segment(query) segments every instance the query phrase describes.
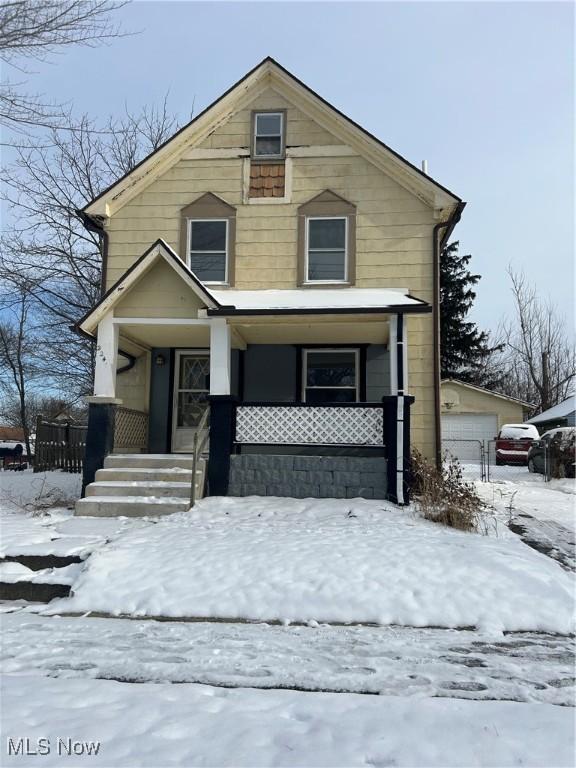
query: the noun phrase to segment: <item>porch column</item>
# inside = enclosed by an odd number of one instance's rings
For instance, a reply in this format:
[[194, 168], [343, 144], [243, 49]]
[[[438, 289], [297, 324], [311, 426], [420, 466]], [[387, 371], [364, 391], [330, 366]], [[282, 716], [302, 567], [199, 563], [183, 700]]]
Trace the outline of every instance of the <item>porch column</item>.
[[390, 355], [390, 390], [395, 402], [389, 403], [385, 410], [388, 476], [389, 497], [401, 506], [409, 502], [409, 485], [408, 481], [410, 448], [409, 411], [406, 395], [407, 385], [407, 335], [405, 319], [403, 313], [391, 316], [389, 345]]
[[94, 391], [95, 397], [115, 398], [117, 361], [118, 355], [118, 340], [119, 330], [118, 325], [113, 323], [113, 315], [110, 310], [102, 319], [98, 325], [95, 368]]
[[231, 330], [225, 319], [221, 318], [213, 318], [210, 323], [210, 395], [230, 395], [231, 345]]
[[94, 481], [97, 470], [103, 467], [105, 457], [113, 451], [116, 407], [123, 401], [116, 399], [116, 376], [118, 353], [118, 326], [113, 323], [113, 314], [110, 310], [102, 319], [98, 325], [96, 351], [94, 387], [94, 396], [87, 398], [88, 406], [88, 423], [83, 471], [82, 496], [87, 485]]
[[392, 395], [405, 394], [408, 389], [408, 359], [407, 326], [404, 315], [400, 314], [391, 316], [389, 323], [390, 380], [390, 391]]

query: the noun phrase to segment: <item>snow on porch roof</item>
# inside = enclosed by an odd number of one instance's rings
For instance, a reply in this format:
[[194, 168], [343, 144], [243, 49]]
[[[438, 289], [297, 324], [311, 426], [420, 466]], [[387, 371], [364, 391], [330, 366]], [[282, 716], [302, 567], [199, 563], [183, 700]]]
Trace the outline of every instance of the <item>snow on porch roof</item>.
[[428, 312], [432, 310], [429, 304], [409, 294], [406, 289], [352, 288], [321, 289], [315, 288], [303, 289], [259, 290], [210, 290], [211, 294], [222, 307], [207, 310], [209, 315], [293, 314], [312, 314], [383, 312]]

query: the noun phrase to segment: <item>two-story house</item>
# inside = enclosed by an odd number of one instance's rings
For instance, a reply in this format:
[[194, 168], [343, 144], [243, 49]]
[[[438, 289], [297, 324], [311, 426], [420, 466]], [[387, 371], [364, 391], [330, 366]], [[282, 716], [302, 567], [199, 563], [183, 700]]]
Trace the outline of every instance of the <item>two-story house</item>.
[[86, 226], [100, 232], [103, 256], [103, 297], [78, 324], [79, 331], [96, 339], [97, 355], [94, 395], [91, 399], [84, 484], [92, 483], [78, 509], [84, 514], [114, 514], [117, 509], [139, 511], [159, 496], [181, 501], [172, 508], [185, 508], [193, 454], [210, 426], [207, 455], [207, 492], [212, 495], [362, 496], [406, 501], [408, 489], [407, 457], [411, 444], [433, 461], [440, 453], [440, 410], [438, 280], [440, 249], [458, 220], [465, 203], [328, 103], [271, 58], [267, 58], [139, 165], [88, 204], [82, 212]]

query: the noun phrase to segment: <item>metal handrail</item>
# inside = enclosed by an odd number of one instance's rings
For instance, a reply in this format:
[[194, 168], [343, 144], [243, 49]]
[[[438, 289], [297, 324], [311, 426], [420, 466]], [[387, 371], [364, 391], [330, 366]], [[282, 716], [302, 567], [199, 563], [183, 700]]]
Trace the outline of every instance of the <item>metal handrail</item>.
[[[209, 433], [207, 429], [210, 409], [207, 407], [196, 429], [193, 440], [192, 470], [192, 474], [190, 496], [190, 505], [191, 509], [195, 505], [196, 497], [196, 473], [199, 459], [202, 452], [208, 439]], [[201, 435], [199, 439], [199, 434]]]

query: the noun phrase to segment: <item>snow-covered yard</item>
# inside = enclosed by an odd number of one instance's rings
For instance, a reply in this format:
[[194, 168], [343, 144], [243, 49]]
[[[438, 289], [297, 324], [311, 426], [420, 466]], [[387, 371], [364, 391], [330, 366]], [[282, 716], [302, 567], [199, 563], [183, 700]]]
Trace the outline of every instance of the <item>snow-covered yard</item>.
[[[112, 681], [6, 677], [2, 681], [3, 717], [2, 766], [62, 766], [66, 764], [114, 766], [247, 766], [420, 766], [424, 768], [476, 766], [571, 766], [573, 757], [573, 712], [568, 708], [506, 702], [484, 702], [285, 691], [229, 690], [207, 686], [152, 684], [128, 685]], [[43, 757], [7, 756], [8, 739], [24, 734], [35, 744], [38, 738], [49, 739], [50, 753]], [[91, 752], [80, 758], [68, 757], [66, 750], [73, 747], [68, 740], [93, 744]]]
[[[0, 691], [3, 707], [0, 763], [7, 766], [102, 765], [107, 767], [176, 765], [287, 766], [571, 766], [574, 748], [573, 637], [545, 633], [568, 632], [572, 626], [574, 577], [552, 560], [528, 547], [506, 527], [510, 493], [533, 499], [537, 513], [557, 515], [574, 500], [569, 486], [554, 488], [534, 480], [484, 487], [497, 509], [487, 536], [458, 532], [422, 520], [413, 510], [363, 500], [206, 499], [192, 512], [159, 519], [74, 518], [71, 513], [78, 478], [57, 473], [4, 475], [0, 475], [0, 557], [12, 554], [76, 554], [89, 559], [71, 567], [74, 595], [43, 606], [3, 606]], [[50, 739], [49, 755], [8, 755], [9, 739], [28, 738], [32, 750], [38, 738]], [[69, 741], [100, 742], [97, 754], [68, 757]], [[132, 615], [131, 619], [52, 615], [91, 611]], [[191, 621], [135, 620], [134, 616], [192, 617]], [[36, 511], [40, 483], [49, 494]], [[242, 618], [279, 624], [241, 622]]]
[[252, 497], [243, 499], [211, 498], [203, 500], [192, 512], [173, 515], [119, 536], [114, 543], [94, 553], [74, 585], [72, 598], [50, 604], [50, 611], [82, 612], [91, 611], [141, 616], [208, 617], [288, 622], [351, 622], [452, 627], [473, 626], [495, 630], [537, 630], [567, 633], [573, 628], [573, 579], [548, 558], [530, 549], [503, 526], [490, 536], [459, 532], [423, 520], [414, 513], [385, 502], [357, 500], [300, 500]]
[[30, 468], [22, 472], [0, 471], [0, 514], [11, 513], [36, 512], [42, 509], [51, 509], [63, 513], [67, 510], [71, 513], [75, 500], [79, 497], [81, 488], [81, 475], [56, 471], [33, 473]]
[[483, 499], [503, 515], [513, 514], [519, 511], [525, 512], [541, 521], [553, 521], [567, 528], [572, 532], [576, 531], [576, 479], [554, 479], [549, 482], [545, 481], [543, 475], [530, 473], [524, 468], [504, 467], [499, 469], [511, 470], [503, 479], [489, 483], [477, 482], [476, 487]]

